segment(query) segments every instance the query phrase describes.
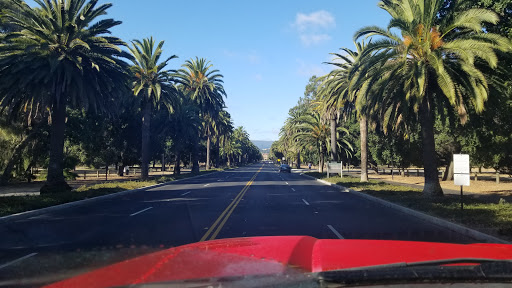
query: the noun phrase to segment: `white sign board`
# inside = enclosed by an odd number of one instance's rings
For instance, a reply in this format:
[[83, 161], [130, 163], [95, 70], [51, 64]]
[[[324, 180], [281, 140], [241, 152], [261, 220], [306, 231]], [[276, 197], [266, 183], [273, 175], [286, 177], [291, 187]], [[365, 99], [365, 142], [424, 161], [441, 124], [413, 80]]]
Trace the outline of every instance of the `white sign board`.
[[453, 155], [454, 167], [454, 173], [457, 174], [470, 174], [470, 166], [469, 155], [467, 154], [455, 154]]
[[455, 154], [453, 155], [454, 167], [454, 184], [460, 186], [470, 186], [470, 162], [469, 155], [467, 154]]
[[328, 168], [331, 169], [336, 170], [334, 169], [340, 170], [342, 167], [342, 163], [330, 162], [328, 162]]
[[327, 165], [327, 176], [330, 177], [330, 173], [335, 173], [336, 175], [339, 171], [340, 176], [343, 177], [343, 169], [342, 162], [338, 163], [334, 162], [328, 162]]
[[454, 174], [454, 184], [458, 186], [470, 186], [470, 175], [468, 174]]

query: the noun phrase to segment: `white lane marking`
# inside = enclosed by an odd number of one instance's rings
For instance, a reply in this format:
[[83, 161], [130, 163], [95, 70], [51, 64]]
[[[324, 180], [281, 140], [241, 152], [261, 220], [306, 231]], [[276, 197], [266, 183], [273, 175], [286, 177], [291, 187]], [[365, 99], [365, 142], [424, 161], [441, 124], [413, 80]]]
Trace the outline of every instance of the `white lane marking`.
[[291, 188], [292, 191], [297, 191], [293, 188]]
[[344, 239], [344, 237], [336, 230], [335, 229], [333, 226], [329, 225], [326, 226], [340, 239]]
[[34, 256], [38, 254], [39, 253], [32, 253], [17, 259], [9, 262], [2, 265], [0, 265], [0, 269], [2, 269], [9, 266], [22, 261], [26, 259]]
[[192, 192], [190, 191], [188, 191], [180, 195], [183, 196], [184, 196]]
[[301, 200], [305, 203], [305, 204], [309, 206], [310, 204], [304, 199]]
[[132, 214], [130, 214], [130, 216], [134, 216], [138, 214], [142, 213], [153, 208], [154, 207], [149, 207], [147, 208]]

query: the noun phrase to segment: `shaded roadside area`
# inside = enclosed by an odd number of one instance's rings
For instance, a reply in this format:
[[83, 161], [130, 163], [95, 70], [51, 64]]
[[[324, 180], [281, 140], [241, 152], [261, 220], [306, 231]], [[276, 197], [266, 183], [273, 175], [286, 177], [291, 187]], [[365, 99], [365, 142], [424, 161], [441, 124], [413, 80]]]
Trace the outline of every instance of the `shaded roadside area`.
[[[100, 184], [111, 183], [118, 183], [140, 181], [140, 171], [137, 175], [136, 171], [131, 171], [130, 175], [119, 176], [113, 172], [109, 173], [107, 177], [105, 177], [105, 172], [98, 177], [96, 175], [96, 170], [92, 170], [84, 177], [84, 170], [77, 170], [75, 174], [79, 175], [73, 180], [67, 180], [67, 183], [74, 189]], [[39, 195], [40, 188], [44, 185], [44, 181], [40, 180], [38, 181], [34, 181], [29, 183], [25, 182], [11, 183], [0, 187], [0, 197], [5, 196], [12, 196]], [[176, 178], [172, 171], [167, 171], [163, 172], [157, 171], [150, 171], [150, 176], [149, 180], [151, 181], [159, 179], [172, 178]], [[191, 172], [190, 169], [181, 169], [181, 174], [185, 175]], [[201, 171], [204, 171], [203, 166]]]

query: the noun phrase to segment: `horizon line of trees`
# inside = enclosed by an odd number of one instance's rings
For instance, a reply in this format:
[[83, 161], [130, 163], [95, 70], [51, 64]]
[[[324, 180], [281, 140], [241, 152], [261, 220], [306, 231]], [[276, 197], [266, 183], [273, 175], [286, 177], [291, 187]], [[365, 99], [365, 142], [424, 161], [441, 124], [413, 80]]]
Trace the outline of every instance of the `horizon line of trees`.
[[347, 160], [360, 163], [362, 183], [368, 181], [368, 164], [373, 166], [389, 164], [404, 168], [414, 165], [424, 168], [425, 183], [423, 193], [426, 197], [438, 197], [443, 195], [438, 176], [438, 166], [443, 165], [453, 172], [452, 154], [469, 153], [474, 167], [490, 167], [505, 173], [512, 173], [512, 76], [512, 22], [510, 16], [512, 9], [511, 1], [421, 0], [382, 0], [377, 5], [391, 15], [388, 27], [367, 26], [357, 31], [354, 36], [355, 49], [341, 48], [341, 52], [332, 54], [335, 58], [328, 64], [335, 68], [325, 76], [311, 78], [304, 97], [290, 110], [288, 119], [281, 130], [280, 138], [272, 149], [274, 156], [288, 154], [296, 155], [296, 162], [316, 160], [322, 172], [324, 159], [328, 154], [331, 161]]
[[122, 22], [104, 17], [113, 4], [98, 4], [97, 0], [36, 1], [34, 8], [21, 0], [0, 0], [0, 115], [0, 146], [4, 152], [0, 157], [1, 183], [6, 184], [13, 176], [30, 179], [30, 170], [34, 167], [47, 167], [47, 180], [40, 193], [52, 193], [72, 190], [65, 180], [65, 172], [79, 164], [96, 167], [114, 165], [121, 166], [141, 164], [141, 179], [147, 179], [149, 175], [149, 161], [161, 161], [162, 166], [171, 159], [175, 163], [173, 171], [179, 175], [182, 164], [191, 165], [193, 173], [199, 173], [199, 161], [205, 162], [207, 170], [214, 166], [254, 162], [261, 159], [261, 153], [249, 140], [249, 136], [243, 127], [235, 128], [224, 101], [227, 96], [223, 86], [223, 75], [206, 59], [197, 57], [186, 60], [179, 70], [168, 69], [176, 54], [162, 60], [164, 41], [157, 42], [151, 37], [127, 43], [111, 35], [111, 29]]

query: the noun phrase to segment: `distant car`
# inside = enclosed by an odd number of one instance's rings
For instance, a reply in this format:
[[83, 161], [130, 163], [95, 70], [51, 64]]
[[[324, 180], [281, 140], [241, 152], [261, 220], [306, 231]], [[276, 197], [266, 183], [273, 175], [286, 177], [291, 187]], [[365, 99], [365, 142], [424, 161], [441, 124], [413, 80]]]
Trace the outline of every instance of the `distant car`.
[[286, 172], [291, 173], [291, 167], [287, 164], [282, 164], [280, 167], [280, 171], [278, 172]]

